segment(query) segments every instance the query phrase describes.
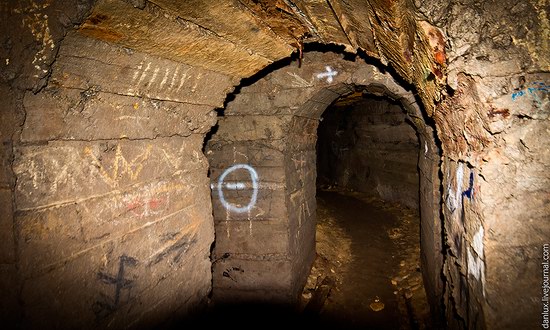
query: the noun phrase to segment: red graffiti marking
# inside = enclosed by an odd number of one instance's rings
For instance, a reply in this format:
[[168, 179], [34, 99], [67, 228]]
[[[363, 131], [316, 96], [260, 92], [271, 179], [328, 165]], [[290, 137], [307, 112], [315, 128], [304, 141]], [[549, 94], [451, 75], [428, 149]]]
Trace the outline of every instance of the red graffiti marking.
[[156, 198], [150, 198], [148, 199], [137, 199], [127, 204], [128, 211], [132, 211], [135, 215], [142, 216], [146, 216], [157, 213], [163, 210], [167, 206], [164, 199]]
[[149, 201], [149, 205], [150, 209], [155, 210], [159, 209], [160, 205], [164, 202], [160, 199], [150, 199]]

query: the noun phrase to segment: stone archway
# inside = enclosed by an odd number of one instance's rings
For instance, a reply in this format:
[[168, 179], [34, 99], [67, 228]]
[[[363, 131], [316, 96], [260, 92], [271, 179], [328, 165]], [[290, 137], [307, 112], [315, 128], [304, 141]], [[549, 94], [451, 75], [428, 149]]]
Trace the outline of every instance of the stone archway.
[[406, 111], [417, 131], [422, 152], [419, 158], [420, 188], [420, 205], [422, 221], [422, 255], [425, 282], [431, 301], [435, 302], [441, 294], [442, 284], [439, 276], [442, 265], [439, 208], [438, 150], [432, 128], [427, 124], [412, 92], [399, 85], [391, 75], [361, 61], [346, 61], [336, 54], [311, 52], [306, 54], [301, 68], [291, 65], [270, 73], [253, 84], [242, 88], [224, 110], [224, 116], [219, 118], [218, 129], [208, 144], [206, 153], [210, 163], [216, 240], [213, 252], [213, 296], [215, 301], [234, 303], [241, 301], [258, 301], [287, 304], [295, 301], [304, 283], [315, 254], [315, 235], [316, 147], [318, 122], [325, 109], [337, 99], [360, 90], [368, 94], [384, 96], [399, 102]]
[[[440, 214], [422, 213], [423, 229], [433, 228], [434, 234], [423, 238], [423, 246], [432, 246], [444, 256], [445, 297], [441, 301], [450, 328], [514, 328], [540, 325], [541, 264], [550, 234], [548, 120], [550, 65], [548, 58], [548, 18], [541, 1], [514, 2], [408, 1], [237, 1], [264, 5], [233, 6], [234, 1], [79, 1], [11, 1], [0, 7], [4, 20], [0, 92], [6, 101], [1, 106], [0, 188], [2, 241], [1, 267], [4, 297], [1, 302], [9, 326], [23, 321], [31, 327], [47, 323], [67, 326], [139, 324], [165, 318], [204, 304], [211, 289], [210, 250], [213, 234], [207, 159], [201, 154], [205, 135], [216, 122], [214, 112], [235, 84], [312, 43], [340, 45], [349, 51], [363, 53], [386, 64], [414, 86], [441, 139], [441, 172], [424, 163], [425, 178], [421, 201], [430, 210], [441, 199]], [[305, 132], [299, 106], [324, 96], [320, 89], [334, 90], [339, 85], [365, 85], [356, 79], [365, 65], [350, 73], [328, 58], [309, 68], [282, 71], [281, 83], [257, 83], [247, 91], [251, 101], [233, 102], [226, 114], [258, 119], [255, 124], [243, 123], [241, 127], [279, 138], [263, 146], [285, 147], [288, 132]], [[115, 285], [102, 275], [114, 275], [130, 257], [140, 262], [126, 269], [134, 284], [132, 298], [121, 302], [113, 293]], [[434, 263], [426, 277], [438, 284], [440, 259], [426, 258], [425, 264]], [[437, 250], [441, 220], [445, 224], [444, 251]], [[268, 184], [274, 188], [294, 182], [290, 176]], [[268, 175], [296, 174], [290, 165]], [[429, 144], [426, 164], [439, 162]], [[279, 116], [282, 131], [264, 117]], [[109, 166], [120, 169], [118, 161], [128, 166], [123, 171], [101, 171]], [[162, 203], [155, 193], [164, 197], [169, 189], [172, 195]], [[297, 5], [286, 9], [277, 7], [284, 2]], [[279, 162], [276, 151], [267, 159]], [[283, 165], [292, 162], [282, 155]], [[170, 256], [157, 263], [157, 256]]]

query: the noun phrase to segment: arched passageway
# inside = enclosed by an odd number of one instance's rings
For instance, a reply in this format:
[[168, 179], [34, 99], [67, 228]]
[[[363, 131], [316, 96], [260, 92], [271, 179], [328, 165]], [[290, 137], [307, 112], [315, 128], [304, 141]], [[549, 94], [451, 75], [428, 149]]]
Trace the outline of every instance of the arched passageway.
[[[318, 322], [349, 328], [365, 328], [388, 329], [430, 327], [431, 319], [421, 274], [420, 255], [419, 182], [418, 168], [419, 144], [415, 129], [408, 115], [399, 103], [387, 97], [368, 94], [362, 90], [338, 99], [326, 109], [321, 118], [318, 130], [317, 153], [317, 228], [316, 245], [317, 255], [303, 295], [309, 299], [304, 310], [309, 312], [315, 305]], [[329, 296], [325, 301], [317, 302], [322, 293]]]
[[398, 102], [383, 96], [370, 95], [360, 91], [336, 101], [322, 115], [318, 130], [317, 155], [317, 185], [333, 185], [365, 193], [391, 201], [397, 201], [411, 208], [419, 209], [419, 180], [418, 169], [419, 143], [415, 129], [410, 118]]
[[[435, 221], [437, 212], [437, 149], [431, 128], [423, 120], [423, 115], [412, 94], [396, 83], [389, 73], [383, 73], [359, 59], [355, 61], [344, 60], [338, 53], [306, 53], [301, 68], [294, 63], [276, 70], [240, 90], [227, 105], [206, 150], [210, 162], [216, 237], [213, 253], [213, 302], [230, 304], [261, 301], [273, 304], [289, 304], [297, 302], [315, 257], [316, 203], [316, 180], [332, 180], [344, 188], [375, 192], [377, 197], [400, 202], [417, 209], [421, 209], [428, 224], [424, 230], [424, 263], [429, 263], [423, 272], [433, 300], [441, 284], [435, 270], [442, 261], [433, 251], [440, 251], [441, 229]], [[358, 110], [349, 116], [340, 116], [330, 106], [340, 107], [354, 103], [359, 108], [369, 103], [373, 110], [364, 118]], [[372, 148], [369, 157], [358, 157], [370, 143]], [[326, 139], [332, 130], [339, 137]], [[331, 119], [336, 121], [336, 127], [330, 125]], [[374, 130], [375, 134], [368, 134], [369, 127]], [[383, 126], [373, 126], [376, 121]], [[318, 134], [322, 137], [317, 145]]]
[[[516, 1], [238, 0], [208, 1], [150, 0], [7, 1], [0, 5], [0, 96], [0, 201], [0, 309], [8, 327], [37, 328], [124, 328], [153, 326], [195, 313], [214, 299], [265, 300], [282, 303], [296, 300], [314, 256], [316, 128], [323, 111], [337, 99], [363, 90], [401, 103], [417, 130], [420, 149], [418, 161], [422, 273], [431, 306], [443, 310], [448, 328], [532, 328], [548, 325], [546, 294], [550, 202], [548, 133], [549, 79], [547, 2], [539, 0]], [[280, 60], [303, 57], [304, 49], [325, 46], [350, 52], [345, 60], [331, 53], [306, 52], [301, 65]], [[218, 130], [205, 149], [205, 137], [219, 121]], [[377, 69], [358, 60], [363, 56], [377, 62]], [[216, 117], [216, 109], [223, 108], [224, 116]]]

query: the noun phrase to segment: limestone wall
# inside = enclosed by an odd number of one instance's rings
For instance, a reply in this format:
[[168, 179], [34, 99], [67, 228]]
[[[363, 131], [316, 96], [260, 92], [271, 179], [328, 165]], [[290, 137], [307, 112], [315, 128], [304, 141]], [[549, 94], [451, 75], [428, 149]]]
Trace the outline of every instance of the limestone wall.
[[437, 134], [442, 143], [443, 213], [447, 244], [444, 273], [447, 319], [451, 328], [536, 328], [542, 325], [542, 246], [550, 238], [548, 195], [550, 184], [548, 178], [549, 106], [548, 85], [550, 68], [547, 54], [549, 50], [548, 37], [548, 1], [528, 1], [519, 3], [514, 1], [476, 1], [465, 3], [454, 1], [419, 1], [419, 8], [429, 21], [446, 32], [448, 61], [448, 96], [435, 111]]
[[[17, 260], [15, 278], [21, 288], [10, 288], [24, 308], [23, 328], [39, 328], [46, 322], [51, 328], [129, 328], [159, 324], [194, 313], [205, 307], [211, 287], [210, 247], [214, 239], [207, 161], [202, 152], [205, 135], [216, 122], [215, 107], [220, 105], [234, 82], [230, 77], [129, 50], [70, 33], [63, 41], [46, 86], [38, 92], [26, 91], [20, 103], [25, 118], [15, 141], [10, 165], [15, 179], [14, 195], [13, 210], [13, 233], [16, 246], [14, 253], [5, 257]], [[219, 87], [214, 93], [210, 88], [214, 84]]]

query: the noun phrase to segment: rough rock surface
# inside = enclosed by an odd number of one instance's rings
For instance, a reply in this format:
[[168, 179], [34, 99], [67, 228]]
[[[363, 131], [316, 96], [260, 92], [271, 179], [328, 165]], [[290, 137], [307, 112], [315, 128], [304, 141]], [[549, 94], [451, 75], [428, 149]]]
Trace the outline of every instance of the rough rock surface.
[[[199, 305], [210, 291], [208, 256], [213, 233], [207, 161], [202, 154], [205, 134], [214, 123], [213, 108], [222, 108], [230, 128], [219, 127], [220, 140], [235, 141], [234, 161], [245, 162], [256, 154], [281, 166], [262, 173], [273, 178], [272, 195], [282, 191], [287, 214], [289, 252], [310, 244], [312, 232], [300, 229], [314, 208], [305, 183], [315, 181], [315, 173], [307, 163], [315, 160], [314, 148], [316, 120], [330, 103], [360, 86], [372, 93], [382, 93], [403, 103], [419, 133], [420, 150], [428, 150], [419, 157], [420, 199], [424, 279], [434, 310], [444, 310], [450, 328], [515, 328], [541, 325], [541, 247], [549, 237], [549, 119], [550, 37], [548, 0], [506, 1], [375, 0], [363, 1], [272, 0], [215, 2], [163, 0], [141, 1], [103, 0], [23, 1], [0, 3], [0, 142], [0, 200], [2, 312], [10, 326], [22, 319], [30, 326], [60, 317], [118, 324], [129, 318], [139, 323], [163, 317], [153, 309], [174, 313]], [[178, 273], [175, 256], [150, 266], [168, 242], [186, 251], [178, 262], [197, 266], [197, 270]], [[303, 49], [331, 45], [317, 66], [309, 66]], [[339, 44], [355, 62], [353, 69], [327, 54], [337, 49]], [[122, 268], [132, 282], [132, 295], [123, 283], [115, 285], [111, 276]], [[288, 271], [291, 277], [307, 273], [307, 263], [294, 262]], [[237, 103], [225, 98], [241, 78]], [[288, 57], [301, 58], [302, 69], [289, 65]], [[67, 297], [68, 293], [82, 287], [78, 296]], [[224, 170], [229, 158], [217, 168]]]

